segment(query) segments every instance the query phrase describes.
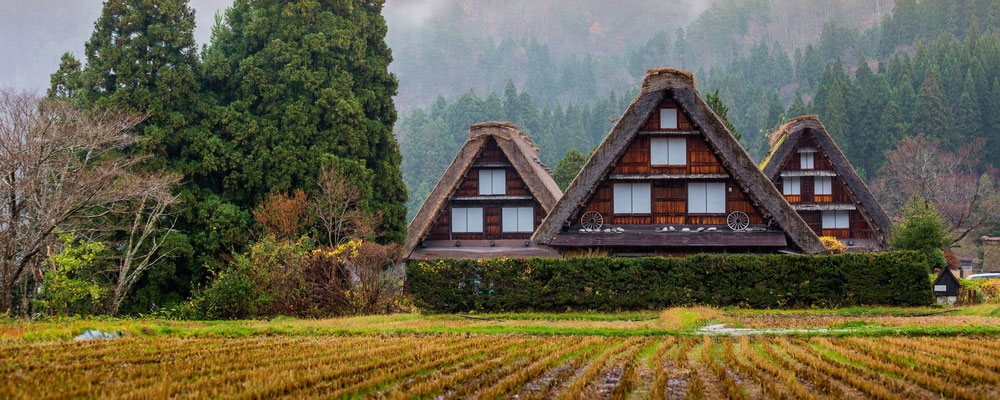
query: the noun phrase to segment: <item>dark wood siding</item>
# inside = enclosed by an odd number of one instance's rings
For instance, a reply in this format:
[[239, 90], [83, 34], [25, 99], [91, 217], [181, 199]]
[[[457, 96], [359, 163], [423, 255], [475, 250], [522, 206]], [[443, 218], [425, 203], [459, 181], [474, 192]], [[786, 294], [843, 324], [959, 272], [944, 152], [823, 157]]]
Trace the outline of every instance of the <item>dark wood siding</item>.
[[[840, 176], [832, 177], [831, 195], [815, 195], [815, 177], [801, 177], [801, 196], [784, 196], [790, 203], [854, 204], [858, 208], [863, 206], [853, 197]], [[862, 238], [874, 238], [874, 233], [861, 212], [856, 210], [850, 212], [850, 218], [849, 229], [822, 229], [822, 213], [818, 211], [799, 211], [799, 213], [811, 228], [818, 234], [824, 236], [832, 236], [839, 239]], [[805, 147], [812, 147], [817, 149], [814, 158], [815, 170], [834, 171], [833, 164], [816, 142], [812, 134], [804, 134], [800, 138], [787, 160], [782, 164], [782, 171], [793, 170], [801, 170], [798, 148]], [[774, 183], [778, 189], [782, 190], [782, 179], [779, 174], [775, 179]]]
[[[502, 232], [502, 209], [508, 207], [532, 207], [534, 211], [534, 230], [538, 227], [545, 216], [545, 211], [535, 199], [499, 200], [483, 199], [474, 201], [466, 200], [457, 201], [452, 200], [440, 213], [429, 233], [423, 240], [483, 240], [506, 239], [529, 239], [532, 232], [506, 233]], [[475, 165], [487, 163], [489, 169], [504, 169], [506, 173], [506, 196], [530, 196], [532, 193], [494, 140], [490, 139], [484, 146], [453, 196], [479, 196], [479, 168]], [[452, 207], [475, 208], [483, 208], [483, 233], [452, 233], [450, 217]]]
[[[735, 211], [743, 211], [749, 215], [752, 224], [763, 224], [762, 214], [751, 203], [748, 197], [737, 182], [731, 178], [710, 180], [700, 179], [672, 179], [638, 180], [633, 182], [648, 182], [651, 186], [651, 214], [616, 215], [613, 211], [613, 183], [629, 183], [625, 180], [614, 181], [606, 180], [600, 182], [590, 198], [571, 220], [571, 225], [579, 225], [581, 216], [588, 211], [596, 211], [602, 215], [607, 225], [664, 225], [677, 224], [718, 225], [725, 224], [728, 213]], [[730, 175], [702, 135], [673, 135], [657, 135], [656, 137], [682, 137], [686, 139], [687, 151], [686, 166], [653, 166], [650, 162], [650, 135], [637, 135], [613, 168], [611, 174], [643, 176], [665, 174], [707, 174]], [[726, 212], [718, 214], [687, 214], [687, 186], [688, 182], [726, 182]], [[659, 130], [659, 112], [655, 110], [645, 126], [646, 130]], [[680, 109], [678, 129], [689, 131], [693, 128], [684, 112]], [[672, 100], [668, 100], [661, 104], [661, 108], [674, 108], [678, 106]]]
[[[679, 108], [678, 104], [668, 94], [668, 98], [662, 101], [645, 124], [643, 129], [651, 131], [660, 130], [660, 114], [658, 110], [668, 108]], [[686, 131], [694, 128], [689, 118], [683, 110], [679, 110], [678, 115], [678, 126], [676, 130]]]

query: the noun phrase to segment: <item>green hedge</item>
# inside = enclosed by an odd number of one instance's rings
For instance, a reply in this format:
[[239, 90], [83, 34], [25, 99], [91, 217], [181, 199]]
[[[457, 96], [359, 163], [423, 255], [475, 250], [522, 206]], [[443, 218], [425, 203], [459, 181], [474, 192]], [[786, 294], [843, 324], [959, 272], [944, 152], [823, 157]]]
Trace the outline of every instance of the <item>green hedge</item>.
[[799, 255], [697, 255], [684, 258], [650, 257], [646, 258], [496, 259], [451, 259], [410, 263], [407, 268], [407, 284], [417, 306], [432, 312], [468, 312], [600, 310], [605, 311], [652, 309], [682, 305], [740, 306], [758, 308], [838, 307], [864, 305], [921, 306], [931, 304], [933, 299], [926, 260], [920, 252], [890, 252], [821, 256]]

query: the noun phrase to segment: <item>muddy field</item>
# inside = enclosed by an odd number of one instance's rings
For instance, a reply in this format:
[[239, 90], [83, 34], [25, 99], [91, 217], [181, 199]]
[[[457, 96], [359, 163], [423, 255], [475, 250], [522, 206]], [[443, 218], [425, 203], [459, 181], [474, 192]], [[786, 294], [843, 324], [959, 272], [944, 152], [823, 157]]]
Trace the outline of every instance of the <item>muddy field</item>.
[[841, 338], [650, 336], [630, 337], [437, 334], [418, 334], [353, 336], [217, 338], [126, 338], [109, 341], [55, 342], [0, 341], [0, 398], [159, 398], [172, 397], [195, 398], [518, 398], [671, 399], [694, 398], [880, 398], [884, 399], [997, 398], [1000, 394], [1000, 344], [989, 338], [965, 337], [936, 338], [872, 337]]

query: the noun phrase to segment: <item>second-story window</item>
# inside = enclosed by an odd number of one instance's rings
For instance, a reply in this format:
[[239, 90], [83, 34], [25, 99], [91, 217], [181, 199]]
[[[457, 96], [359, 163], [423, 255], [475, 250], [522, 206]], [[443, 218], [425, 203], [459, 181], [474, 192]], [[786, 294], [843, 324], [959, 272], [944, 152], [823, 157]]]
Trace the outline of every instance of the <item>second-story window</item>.
[[615, 214], [649, 214], [651, 211], [651, 185], [648, 183], [620, 183], [614, 184], [613, 191], [613, 208]]
[[651, 165], [686, 165], [686, 138], [652, 138], [650, 149]]
[[816, 177], [815, 182], [815, 195], [832, 195], [832, 177]]
[[479, 172], [479, 195], [506, 195], [506, 171], [503, 169], [481, 169]]
[[452, 233], [479, 233], [483, 232], [483, 208], [452, 208]]
[[719, 182], [693, 182], [688, 184], [688, 213], [693, 214], [701, 214], [703, 213], [716, 214], [726, 213], [726, 184]]
[[783, 195], [801, 195], [801, 177], [783, 177], [782, 179]]

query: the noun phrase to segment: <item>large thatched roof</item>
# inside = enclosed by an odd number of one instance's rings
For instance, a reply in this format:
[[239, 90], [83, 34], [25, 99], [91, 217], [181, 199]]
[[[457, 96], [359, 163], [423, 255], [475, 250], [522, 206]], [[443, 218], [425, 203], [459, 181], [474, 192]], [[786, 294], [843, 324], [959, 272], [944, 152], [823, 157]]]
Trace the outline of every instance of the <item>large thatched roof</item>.
[[547, 213], [561, 196], [561, 191], [545, 165], [540, 161], [531, 141], [514, 125], [508, 122], [484, 122], [470, 126], [469, 137], [411, 222], [408, 227], [408, 233], [404, 254], [409, 255], [415, 247], [433, 226], [437, 217], [456, 191], [476, 159], [490, 138], [494, 139], [527, 186], [532, 195]]
[[765, 218], [774, 220], [801, 250], [810, 253], [820, 253], [826, 250], [816, 235], [757, 167], [751, 158], [720, 119], [696, 91], [694, 77], [689, 72], [667, 68], [648, 70], [640, 92], [594, 152], [556, 205], [543, 221], [532, 238], [536, 243], [548, 245], [597, 188], [599, 183], [611, 170], [657, 106], [669, 93], [684, 111], [688, 113], [694, 125], [700, 130], [725, 167], [748, 194], [752, 202], [758, 205]]
[[795, 117], [772, 134], [770, 142], [772, 147], [770, 152], [761, 165], [761, 169], [770, 180], [775, 180], [781, 172], [781, 167], [794, 152], [796, 145], [803, 134], [811, 133], [821, 150], [831, 162], [835, 170], [853, 196], [861, 205], [858, 209], [872, 228], [881, 246], [886, 247], [890, 236], [891, 224], [889, 217], [843, 153], [833, 140], [824, 126], [815, 115]]

